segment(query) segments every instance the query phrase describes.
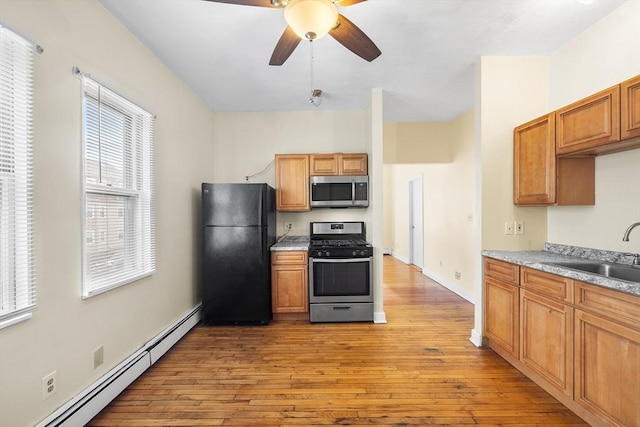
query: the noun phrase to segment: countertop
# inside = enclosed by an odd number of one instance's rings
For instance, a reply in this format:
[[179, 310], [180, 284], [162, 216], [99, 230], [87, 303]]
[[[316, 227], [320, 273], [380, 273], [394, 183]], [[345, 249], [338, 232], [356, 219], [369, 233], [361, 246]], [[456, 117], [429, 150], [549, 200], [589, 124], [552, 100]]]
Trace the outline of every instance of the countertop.
[[270, 251], [307, 251], [309, 246], [309, 236], [287, 236], [285, 235], [278, 240], [275, 244], [271, 246]]
[[600, 275], [565, 268], [561, 266], [545, 264], [548, 263], [563, 262], [590, 263], [596, 261], [625, 264], [631, 264], [632, 256], [624, 253], [599, 250], [547, 243], [544, 251], [506, 251], [486, 250], [482, 251], [482, 255], [488, 257], [539, 270], [597, 285], [607, 288], [635, 295], [640, 297], [640, 283], [621, 280]]

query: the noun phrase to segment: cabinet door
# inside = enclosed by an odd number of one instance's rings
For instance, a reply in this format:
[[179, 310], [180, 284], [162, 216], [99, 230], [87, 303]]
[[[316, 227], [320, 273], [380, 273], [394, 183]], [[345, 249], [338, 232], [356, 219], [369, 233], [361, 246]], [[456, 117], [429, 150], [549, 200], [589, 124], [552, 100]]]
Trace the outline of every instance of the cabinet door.
[[556, 120], [557, 154], [562, 155], [574, 153], [599, 153], [601, 147], [620, 141], [620, 86], [618, 85], [556, 111]]
[[634, 427], [640, 426], [640, 331], [576, 309], [575, 314], [575, 391], [574, 400], [603, 421], [604, 425]]
[[519, 288], [499, 281], [486, 276], [484, 282], [485, 298], [484, 325], [484, 334], [490, 341], [492, 347], [496, 346], [505, 351], [517, 359], [519, 350], [519, 329], [518, 324], [519, 302]]
[[640, 137], [640, 76], [635, 77], [626, 81], [621, 84], [621, 139], [623, 140]]
[[309, 190], [309, 156], [306, 154], [296, 154], [294, 155], [276, 155], [276, 207], [278, 211], [310, 211]]
[[368, 175], [368, 158], [367, 154], [363, 153], [347, 154], [341, 153], [338, 157], [338, 162], [339, 168], [338, 175]]
[[338, 175], [339, 171], [338, 164], [338, 155], [334, 154], [310, 154], [310, 175], [314, 176], [333, 175]]
[[306, 265], [272, 265], [272, 308], [274, 313], [303, 313], [308, 312], [308, 269]]
[[572, 397], [573, 393], [573, 309], [564, 305], [523, 289], [521, 289], [520, 312], [520, 359], [524, 365], [531, 369], [567, 396]]
[[556, 203], [556, 166], [555, 115], [551, 113], [517, 127], [514, 131], [514, 205], [548, 205]]

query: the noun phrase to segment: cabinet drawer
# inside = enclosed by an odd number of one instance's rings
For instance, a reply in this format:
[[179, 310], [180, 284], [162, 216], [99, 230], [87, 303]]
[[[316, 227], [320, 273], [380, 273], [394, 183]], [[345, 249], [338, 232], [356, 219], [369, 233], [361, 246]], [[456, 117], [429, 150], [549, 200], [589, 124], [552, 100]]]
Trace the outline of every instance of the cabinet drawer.
[[521, 287], [548, 297], [554, 299], [571, 303], [573, 300], [573, 280], [571, 279], [544, 272], [528, 268], [522, 268], [520, 281]]
[[580, 309], [608, 317], [612, 320], [635, 328], [640, 330], [640, 296], [637, 296], [576, 281], [575, 284], [575, 306]]
[[485, 258], [484, 267], [484, 274], [489, 277], [517, 286], [519, 283], [519, 266], [514, 264], [490, 258]]
[[307, 257], [308, 255], [306, 251], [275, 251], [271, 253], [271, 258], [272, 264], [289, 264], [287, 265], [296, 264], [304, 264], [306, 265], [308, 261]]

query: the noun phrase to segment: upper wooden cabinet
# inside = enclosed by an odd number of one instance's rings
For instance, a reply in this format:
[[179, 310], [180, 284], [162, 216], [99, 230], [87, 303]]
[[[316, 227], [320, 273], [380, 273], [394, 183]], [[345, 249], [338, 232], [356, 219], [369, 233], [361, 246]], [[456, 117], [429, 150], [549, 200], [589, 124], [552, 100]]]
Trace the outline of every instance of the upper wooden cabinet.
[[310, 154], [310, 175], [314, 176], [329, 175], [366, 175], [368, 172], [368, 158], [366, 153], [332, 153], [328, 154]]
[[556, 191], [555, 116], [553, 113], [541, 117], [519, 126], [514, 129], [514, 205], [529, 205], [554, 204], [556, 200]]
[[276, 179], [276, 209], [279, 211], [288, 211], [297, 212], [310, 210], [309, 191], [309, 154], [286, 154], [286, 155], [275, 155]]
[[620, 86], [618, 85], [574, 103], [556, 111], [557, 143], [557, 155], [587, 152], [599, 147], [620, 141]]
[[640, 75], [626, 81], [621, 84], [621, 139], [625, 140], [633, 138], [640, 138]]
[[368, 157], [366, 153], [339, 153], [338, 156], [339, 175], [368, 175]]
[[549, 205], [595, 205], [595, 160], [591, 157], [567, 158], [557, 158], [556, 153], [556, 141], [555, 114], [551, 113], [514, 128], [514, 204], [538, 206]]
[[338, 159], [337, 154], [310, 154], [310, 175], [314, 176], [321, 175], [338, 175]]

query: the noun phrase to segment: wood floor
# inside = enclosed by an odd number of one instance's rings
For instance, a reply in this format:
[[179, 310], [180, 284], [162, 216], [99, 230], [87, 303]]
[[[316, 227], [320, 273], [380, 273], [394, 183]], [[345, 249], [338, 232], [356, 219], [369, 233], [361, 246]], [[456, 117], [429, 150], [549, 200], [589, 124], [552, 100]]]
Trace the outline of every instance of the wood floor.
[[386, 324], [320, 324], [277, 322], [265, 327], [196, 327], [159, 361], [91, 421], [90, 426], [316, 426], [339, 425], [363, 426], [494, 425], [585, 425], [580, 419], [490, 350], [477, 348], [468, 341], [473, 324], [473, 305], [391, 257], [385, 256], [384, 276]]

